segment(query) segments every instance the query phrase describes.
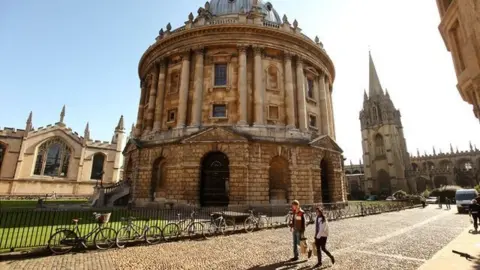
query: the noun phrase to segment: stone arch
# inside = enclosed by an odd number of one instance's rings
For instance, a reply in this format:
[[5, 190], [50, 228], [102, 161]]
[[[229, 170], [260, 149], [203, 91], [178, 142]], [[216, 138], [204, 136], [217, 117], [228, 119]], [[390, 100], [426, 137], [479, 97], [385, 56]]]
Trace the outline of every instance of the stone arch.
[[161, 156], [155, 159], [152, 165], [151, 183], [150, 188], [150, 192], [151, 200], [154, 201], [156, 196], [165, 197], [166, 195], [164, 191], [166, 183], [166, 158], [165, 158]]
[[270, 204], [286, 204], [290, 199], [290, 195], [291, 187], [289, 165], [288, 160], [281, 156], [276, 156], [272, 158], [270, 163], [269, 174], [269, 186]]
[[417, 163], [412, 163], [411, 165], [413, 170], [416, 171], [420, 170], [419, 169], [419, 167]]
[[452, 169], [453, 165], [451, 161], [447, 159], [443, 159], [445, 160], [441, 160], [439, 163], [440, 168], [448, 170]]
[[333, 202], [333, 192], [334, 188], [333, 184], [334, 178], [333, 180], [334, 175], [333, 166], [330, 160], [326, 157], [325, 157], [321, 160], [320, 164], [321, 184], [321, 192], [322, 196], [321, 197], [322, 203], [329, 203]]
[[95, 180], [102, 180], [103, 178], [105, 161], [107, 160], [107, 156], [103, 153], [102, 152], [98, 152], [93, 155], [92, 160], [92, 164], [91, 175], [90, 179]]
[[358, 174], [362, 173], [358, 170], [356, 170], [352, 172], [354, 173], [352, 174]]
[[375, 152], [377, 157], [380, 156], [384, 156], [385, 154], [385, 147], [384, 140], [383, 136], [379, 133], [378, 132], [375, 136]]
[[38, 144], [36, 152], [36, 157], [33, 172], [34, 175], [42, 175], [54, 177], [67, 177], [69, 168], [70, 160], [72, 157], [72, 149], [66, 142], [66, 141], [59, 137], [54, 137], [46, 140]]
[[415, 183], [416, 181], [416, 188], [418, 193], [421, 193], [427, 189], [427, 183], [429, 182], [428, 179], [427, 179], [423, 177], [417, 177]]
[[435, 169], [435, 164], [431, 161], [427, 161], [426, 165], [428, 170], [432, 170]]
[[376, 106], [373, 106], [372, 109], [372, 117], [373, 121], [377, 121], [378, 117], [378, 110]]
[[471, 160], [472, 159], [467, 158], [463, 158], [457, 161], [457, 168], [459, 168], [461, 170], [471, 170], [473, 168], [473, 164]]
[[0, 174], [2, 169], [2, 164], [4, 159], [6, 155], [7, 149], [7, 144], [2, 142], [1, 140], [0, 143]]
[[380, 169], [377, 173], [377, 180], [379, 185], [380, 195], [390, 196], [392, 193], [392, 191], [390, 177], [389, 173], [383, 169]]
[[201, 206], [228, 206], [229, 202], [229, 189], [228, 185], [230, 176], [229, 163], [229, 159], [225, 153], [218, 151], [211, 151], [202, 157], [201, 164], [200, 202]]
[[446, 176], [435, 176], [433, 180], [434, 182], [435, 187], [438, 188], [443, 186], [448, 185], [448, 181]]

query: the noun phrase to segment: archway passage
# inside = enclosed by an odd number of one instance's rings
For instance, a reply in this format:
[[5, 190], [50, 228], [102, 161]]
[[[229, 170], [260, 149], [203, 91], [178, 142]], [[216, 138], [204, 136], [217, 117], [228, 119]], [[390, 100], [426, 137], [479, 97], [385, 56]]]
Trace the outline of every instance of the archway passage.
[[270, 204], [284, 204], [288, 203], [289, 197], [290, 178], [289, 175], [289, 166], [288, 161], [284, 158], [279, 156], [275, 156], [271, 161], [269, 171], [269, 182]]
[[377, 179], [379, 183], [380, 193], [380, 195], [386, 196], [390, 196], [392, 194], [391, 183], [389, 173], [382, 169], [377, 173]]
[[445, 176], [435, 176], [434, 179], [434, 183], [436, 188], [439, 188], [443, 186], [447, 185], [447, 177]]
[[329, 178], [330, 167], [328, 163], [324, 158], [321, 162], [320, 166], [321, 172], [321, 185], [322, 203], [330, 203], [332, 202], [331, 193], [330, 188], [331, 190]]
[[221, 152], [212, 152], [204, 156], [201, 166], [200, 202], [201, 206], [227, 206], [229, 203], [228, 189], [229, 175], [229, 161], [227, 156]]
[[424, 192], [427, 188], [427, 179], [426, 179], [422, 177], [418, 177], [416, 180], [416, 184], [417, 192], [420, 193]]
[[[152, 202], [156, 197], [161, 197], [165, 195], [162, 191], [163, 191], [165, 184], [166, 172], [165, 159], [160, 157], [155, 160], [152, 167], [152, 174], [150, 192]], [[158, 193], [162, 193], [163, 194], [158, 194]]]

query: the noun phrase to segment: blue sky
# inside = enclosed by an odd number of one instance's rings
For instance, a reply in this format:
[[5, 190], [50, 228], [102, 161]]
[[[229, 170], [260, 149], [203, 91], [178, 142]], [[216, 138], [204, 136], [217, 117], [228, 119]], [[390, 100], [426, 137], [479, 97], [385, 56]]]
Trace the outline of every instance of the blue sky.
[[[86, 122], [90, 122], [91, 135], [94, 139], [109, 140], [120, 115], [124, 114], [128, 132], [136, 117], [139, 95], [138, 62], [142, 54], [154, 41], [160, 28], [170, 22], [174, 28], [182, 26], [190, 12], [195, 13], [205, 1], [183, 0], [170, 1], [160, 0], [129, 1], [125, 0], [82, 1], [38, 0], [1, 0], [0, 6], [0, 95], [2, 99], [0, 126], [23, 128], [29, 112], [33, 110], [33, 123], [36, 128], [58, 121], [62, 105], [67, 105], [65, 123], [82, 135]], [[416, 154], [416, 148], [430, 152], [433, 145], [446, 151], [450, 143], [466, 150], [470, 139], [480, 148], [480, 126], [473, 116], [471, 107], [462, 101], [455, 87], [456, 81], [452, 61], [438, 32], [439, 17], [435, 1], [406, 0], [401, 2], [389, 0], [272, 0], [274, 7], [282, 16], [286, 11], [291, 22], [296, 18], [304, 32], [312, 38], [318, 35], [335, 64], [337, 75], [334, 85], [334, 101], [337, 138], [347, 157], [356, 161], [361, 157], [361, 141], [358, 114], [362, 105], [363, 89], [368, 87], [368, 48], [371, 48], [382, 86], [388, 88], [395, 105], [401, 109], [409, 151]]]

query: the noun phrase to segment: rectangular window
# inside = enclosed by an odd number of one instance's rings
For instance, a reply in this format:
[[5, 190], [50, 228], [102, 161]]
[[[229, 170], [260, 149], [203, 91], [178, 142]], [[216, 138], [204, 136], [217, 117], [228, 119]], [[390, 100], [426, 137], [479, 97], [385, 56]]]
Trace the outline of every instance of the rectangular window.
[[213, 106], [212, 113], [212, 117], [215, 118], [226, 118], [227, 116], [226, 105], [224, 104], [216, 104], [214, 105]]
[[217, 86], [226, 86], [227, 82], [227, 64], [215, 64], [214, 77], [214, 85]]
[[269, 106], [268, 114], [268, 118], [271, 120], [278, 120], [279, 117], [278, 106]]
[[317, 126], [316, 121], [316, 116], [312, 115], [309, 115], [309, 126], [311, 127], [315, 127]]
[[176, 109], [171, 109], [173, 110], [168, 110], [167, 122], [174, 122], [176, 119]]
[[307, 94], [308, 98], [309, 98], [313, 99], [314, 97], [313, 92], [314, 92], [313, 88], [314, 90], [313, 80], [309, 79], [307, 79]]

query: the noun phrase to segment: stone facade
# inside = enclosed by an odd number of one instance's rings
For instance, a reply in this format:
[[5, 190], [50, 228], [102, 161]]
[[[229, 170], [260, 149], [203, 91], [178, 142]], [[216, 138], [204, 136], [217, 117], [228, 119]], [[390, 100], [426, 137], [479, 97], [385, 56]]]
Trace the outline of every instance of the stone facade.
[[[251, 0], [212, 0], [198, 10], [198, 16], [190, 14], [184, 26], [173, 30], [170, 24], [160, 31], [155, 43], [149, 47], [140, 60], [139, 73], [141, 84], [140, 100], [134, 137], [125, 148], [126, 176], [134, 179], [134, 197], [137, 202], [148, 200], [175, 201], [196, 204], [208, 204], [208, 200], [222, 204], [273, 203], [299, 199], [305, 202], [322, 201], [321, 183], [325, 183], [323, 201], [341, 201], [346, 198], [341, 165], [341, 149], [336, 145], [332, 99], [332, 86], [335, 74], [333, 64], [318, 38], [312, 40], [302, 34], [296, 20], [291, 25], [285, 15], [281, 21], [272, 4]], [[206, 169], [206, 161], [216, 164], [216, 169]], [[325, 180], [321, 180], [321, 166]]]
[[363, 108], [360, 113], [360, 117], [362, 133], [362, 142], [365, 178], [365, 190], [367, 194], [382, 194], [386, 196], [397, 190], [404, 190], [408, 192], [415, 192], [415, 188], [410, 181], [406, 171], [410, 169], [410, 159], [407, 151], [405, 137], [404, 137], [400, 111], [396, 109], [389, 95], [388, 91], [384, 91], [380, 83], [371, 55], [369, 55], [369, 95], [365, 92], [364, 97]]
[[60, 121], [54, 124], [34, 129], [32, 122], [32, 112], [28, 118], [25, 129], [4, 128], [0, 133], [0, 196], [7, 195], [19, 196], [30, 195], [41, 195], [50, 194], [54, 192], [59, 195], [68, 196], [87, 196], [93, 194], [93, 188], [99, 179], [104, 183], [116, 183], [122, 175], [122, 150], [124, 139], [123, 117], [120, 119], [111, 142], [94, 141], [90, 139], [90, 131], [87, 123], [83, 138], [66, 126], [64, 122], [65, 112], [65, 106], [61, 112]]
[[480, 151], [477, 147], [470, 144], [470, 149], [466, 151], [459, 151], [457, 147], [456, 152], [451, 145], [449, 152], [445, 153], [439, 152], [438, 154], [434, 147], [432, 154], [423, 153], [422, 156], [417, 149], [417, 155], [411, 157], [413, 174], [418, 192], [422, 192], [426, 189], [430, 189], [446, 185], [456, 185], [464, 187], [473, 187], [480, 183]]
[[475, 116], [480, 120], [480, 0], [437, 0], [437, 4], [441, 19], [439, 27], [440, 32], [444, 40], [447, 50], [451, 52], [454, 64], [458, 82], [457, 87], [464, 101], [472, 105]]

